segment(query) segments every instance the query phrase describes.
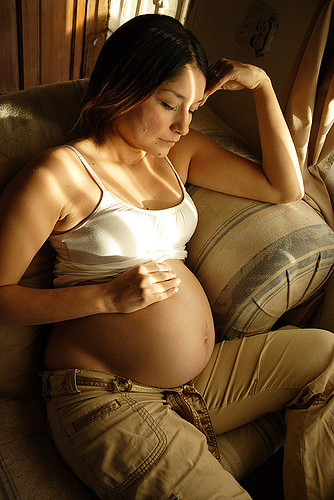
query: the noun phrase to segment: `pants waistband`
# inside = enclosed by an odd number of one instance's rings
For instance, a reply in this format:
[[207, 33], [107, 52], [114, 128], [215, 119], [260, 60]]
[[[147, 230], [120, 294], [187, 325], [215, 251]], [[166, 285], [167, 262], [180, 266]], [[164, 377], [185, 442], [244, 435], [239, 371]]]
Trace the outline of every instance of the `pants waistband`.
[[181, 386], [170, 388], [163, 388], [144, 385], [123, 377], [97, 371], [85, 369], [66, 369], [62, 370], [52, 370], [44, 372], [42, 376], [43, 382], [43, 395], [46, 400], [53, 396], [58, 396], [67, 394], [80, 393], [80, 387], [99, 387], [104, 388], [111, 392], [141, 392], [150, 393], [173, 392], [187, 394], [199, 394], [197, 390], [190, 384], [185, 384]]
[[201, 394], [191, 385], [187, 384], [172, 388], [162, 388], [143, 385], [126, 378], [101, 372], [85, 369], [64, 369], [64, 370], [45, 371], [42, 376], [43, 382], [43, 396], [48, 401], [55, 397], [72, 394], [80, 394], [82, 388], [86, 387], [97, 388], [102, 388], [112, 393], [127, 392], [137, 392], [151, 394], [163, 393], [166, 397], [166, 401], [176, 413], [194, 425], [206, 435], [210, 451], [219, 459], [219, 451], [206, 404]]

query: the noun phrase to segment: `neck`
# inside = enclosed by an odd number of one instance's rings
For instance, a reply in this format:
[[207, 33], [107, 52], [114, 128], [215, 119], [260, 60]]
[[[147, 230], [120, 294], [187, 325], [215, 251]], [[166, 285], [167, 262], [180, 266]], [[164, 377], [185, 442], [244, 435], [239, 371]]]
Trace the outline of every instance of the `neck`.
[[133, 146], [127, 142], [124, 138], [119, 135], [114, 133], [110, 133], [105, 135], [103, 142], [99, 143], [99, 147], [98, 156], [102, 156], [107, 155], [109, 160], [111, 160], [115, 163], [131, 167], [136, 165], [142, 162], [147, 155], [146, 151], [138, 149]]

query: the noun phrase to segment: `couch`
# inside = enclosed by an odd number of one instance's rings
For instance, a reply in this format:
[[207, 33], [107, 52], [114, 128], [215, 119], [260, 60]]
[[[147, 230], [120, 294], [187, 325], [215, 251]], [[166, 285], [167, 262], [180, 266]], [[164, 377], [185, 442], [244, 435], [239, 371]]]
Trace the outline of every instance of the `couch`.
[[[194, 186], [187, 187], [199, 210], [198, 228], [189, 244], [187, 264], [201, 281], [211, 303], [216, 327], [217, 341], [294, 325], [298, 326], [311, 325], [334, 330], [333, 298], [334, 294], [334, 233], [319, 212], [302, 200], [285, 205], [274, 205], [221, 194]], [[0, 325], [0, 497], [7, 499], [52, 499], [83, 500], [97, 497], [72, 472], [62, 459], [48, 434], [44, 403], [41, 397], [41, 374], [43, 370], [43, 350], [49, 326], [12, 326]], [[0, 190], [32, 158], [43, 150], [75, 139], [79, 133], [77, 123], [81, 99], [87, 84], [86, 79], [46, 85], [0, 97]], [[282, 446], [284, 439], [284, 413], [273, 413], [218, 438], [225, 466], [241, 481]], [[203, 131], [228, 148], [246, 156], [256, 158], [247, 144], [214, 114], [208, 107], [204, 106], [195, 116], [193, 126]], [[21, 281], [22, 286], [43, 287], [52, 286], [53, 251], [47, 242], [31, 263]], [[333, 184], [329, 183], [333, 200]]]

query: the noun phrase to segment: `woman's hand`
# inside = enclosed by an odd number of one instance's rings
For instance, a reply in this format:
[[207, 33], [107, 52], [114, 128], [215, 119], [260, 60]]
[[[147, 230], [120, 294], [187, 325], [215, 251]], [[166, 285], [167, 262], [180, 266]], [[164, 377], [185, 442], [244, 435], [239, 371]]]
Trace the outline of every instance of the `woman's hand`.
[[265, 83], [269, 81], [269, 78], [264, 70], [256, 66], [222, 58], [216, 61], [211, 65], [205, 93], [205, 99], [201, 105], [205, 102], [208, 97], [218, 90], [234, 90], [249, 89], [253, 91], [261, 89]]
[[121, 274], [110, 282], [104, 284], [105, 304], [106, 313], [130, 313], [146, 307], [150, 304], [164, 300], [174, 295], [178, 292], [178, 286], [181, 282], [172, 271], [169, 265], [163, 262], [159, 263], [151, 260], [150, 262], [136, 266]]

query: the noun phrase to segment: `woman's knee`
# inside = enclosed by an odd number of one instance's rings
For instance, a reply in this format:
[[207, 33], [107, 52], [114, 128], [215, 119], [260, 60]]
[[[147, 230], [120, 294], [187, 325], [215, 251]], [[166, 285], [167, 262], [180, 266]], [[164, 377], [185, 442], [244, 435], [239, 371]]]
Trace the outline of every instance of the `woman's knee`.
[[[290, 366], [293, 371], [303, 373], [305, 377], [305, 382], [311, 381], [315, 379], [325, 372], [330, 376], [334, 371], [334, 334], [326, 330], [315, 328], [304, 328], [306, 329], [283, 330], [283, 336], [282, 343], [286, 361]], [[285, 349], [284, 347], [286, 341]]]
[[319, 369], [322, 370], [330, 369], [333, 375], [334, 369], [334, 334], [328, 330], [320, 329], [311, 329], [313, 336], [310, 345], [310, 357], [315, 359], [319, 364]]
[[334, 334], [327, 330], [315, 328], [309, 328], [305, 329], [301, 329], [301, 339], [300, 346], [301, 352], [305, 351], [311, 355], [317, 354], [320, 362], [333, 359], [334, 349]]

